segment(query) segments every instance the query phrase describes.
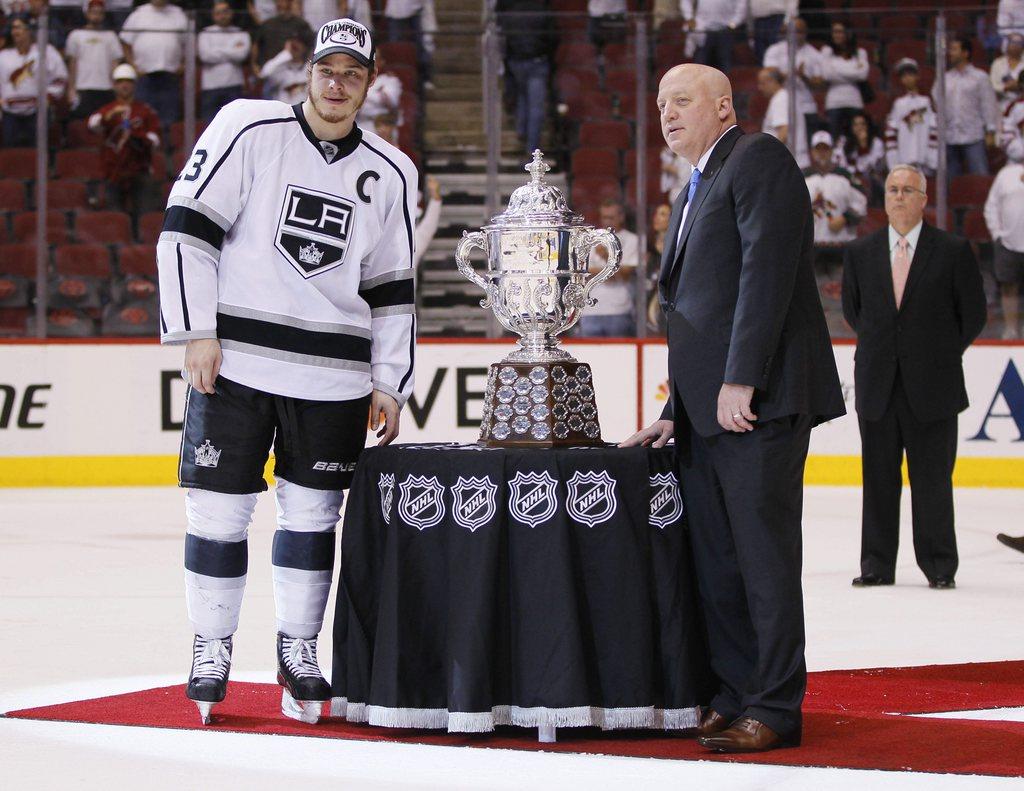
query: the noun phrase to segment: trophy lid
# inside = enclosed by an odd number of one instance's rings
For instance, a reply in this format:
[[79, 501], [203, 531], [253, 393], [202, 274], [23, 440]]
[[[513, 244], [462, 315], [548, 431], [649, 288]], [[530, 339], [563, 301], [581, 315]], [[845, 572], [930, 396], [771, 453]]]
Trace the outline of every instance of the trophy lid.
[[569, 208], [564, 197], [558, 188], [545, 182], [544, 175], [551, 169], [544, 160], [542, 152], [538, 149], [533, 152], [533, 160], [523, 168], [531, 174], [531, 180], [512, 192], [506, 211], [494, 216], [486, 228], [497, 228], [513, 226], [534, 226], [538, 225], [571, 226], [586, 225], [583, 217], [572, 212]]

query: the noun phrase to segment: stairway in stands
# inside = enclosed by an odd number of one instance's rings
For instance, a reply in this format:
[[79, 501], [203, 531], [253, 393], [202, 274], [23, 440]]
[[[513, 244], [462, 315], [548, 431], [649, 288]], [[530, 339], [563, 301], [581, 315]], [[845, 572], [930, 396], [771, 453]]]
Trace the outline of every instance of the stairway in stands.
[[[435, 0], [439, 34], [435, 35], [433, 88], [425, 91], [423, 127], [423, 170], [438, 179], [441, 186], [443, 205], [439, 228], [420, 264], [418, 310], [420, 335], [483, 335], [487, 331], [489, 311], [479, 308], [482, 291], [456, 271], [454, 251], [464, 230], [475, 231], [489, 220], [486, 210], [486, 144], [482, 93], [481, 22], [478, 7], [467, 12], [467, 4], [458, 0]], [[520, 148], [511, 117], [503, 115], [502, 151], [499, 172], [502, 211], [512, 191], [528, 179], [523, 167], [527, 160]], [[565, 190], [564, 175], [552, 171], [547, 180]], [[478, 269], [484, 265], [479, 252], [474, 253]]]

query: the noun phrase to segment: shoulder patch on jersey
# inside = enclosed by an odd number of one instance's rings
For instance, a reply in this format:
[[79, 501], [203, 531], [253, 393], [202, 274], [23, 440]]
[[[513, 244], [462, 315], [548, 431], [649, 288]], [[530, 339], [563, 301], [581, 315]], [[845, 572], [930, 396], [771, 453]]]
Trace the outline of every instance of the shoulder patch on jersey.
[[281, 211], [274, 245], [299, 274], [307, 279], [343, 265], [353, 226], [355, 204], [337, 196], [294, 185], [288, 185]]

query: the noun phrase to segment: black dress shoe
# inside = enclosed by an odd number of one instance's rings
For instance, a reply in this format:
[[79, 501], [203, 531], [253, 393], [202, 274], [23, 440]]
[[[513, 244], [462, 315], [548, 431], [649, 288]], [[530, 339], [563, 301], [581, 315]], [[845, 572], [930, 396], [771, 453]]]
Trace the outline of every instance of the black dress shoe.
[[929, 587], [935, 589], [954, 589], [956, 586], [954, 578], [945, 576], [941, 577], [937, 577], [929, 580]]
[[999, 542], [1011, 548], [1024, 553], [1024, 536], [1015, 537], [1000, 533], [996, 536]]
[[864, 587], [890, 585], [894, 585], [894, 579], [890, 578], [884, 578], [875, 574], [867, 573], [852, 580], [852, 585], [856, 587]]

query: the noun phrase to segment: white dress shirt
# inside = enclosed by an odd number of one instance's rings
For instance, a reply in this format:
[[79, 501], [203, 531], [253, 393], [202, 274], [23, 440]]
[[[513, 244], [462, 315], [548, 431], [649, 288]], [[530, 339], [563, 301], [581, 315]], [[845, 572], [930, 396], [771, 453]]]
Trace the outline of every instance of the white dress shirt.
[[738, 27], [746, 22], [747, 14], [747, 0], [680, 0], [679, 6], [682, 17], [685, 21], [695, 21], [695, 32], [706, 32]]
[[993, 239], [998, 241], [1009, 250], [1024, 254], [1024, 180], [1024, 163], [1009, 163], [1000, 170], [995, 179], [985, 203], [984, 212], [986, 224]]
[[[988, 74], [972, 65], [968, 65], [962, 70], [955, 68], [947, 70], [945, 78], [946, 84], [946, 112], [947, 126], [946, 143], [954, 145], [965, 145], [983, 140], [986, 132], [996, 132], [998, 125], [998, 108], [995, 95]], [[932, 90], [933, 98], [937, 97], [939, 85], [937, 79]]]
[[161, 71], [176, 73], [183, 66], [183, 35], [187, 28], [188, 21], [184, 11], [171, 3], [160, 9], [149, 3], [136, 8], [126, 19], [121, 31], [121, 40], [132, 47], [132, 54], [135, 64], [140, 75]]
[[787, 127], [787, 146], [789, 140], [795, 140], [794, 156], [799, 167], [804, 169], [810, 166], [805, 116], [798, 110], [796, 114], [796, 128], [793, 132], [788, 131], [789, 121], [789, 100], [788, 91], [784, 88], [780, 88], [771, 98], [764, 118], [761, 131], [779, 139], [779, 127]]
[[906, 238], [908, 245], [908, 258], [912, 264], [915, 251], [917, 247], [923, 224], [921, 220], [916, 226], [907, 233], [905, 237], [901, 236], [892, 225], [888, 225], [888, 236], [890, 252], [890, 267], [893, 264], [897, 250], [897, 244], [901, 238]]
[[[762, 66], [775, 68], [784, 76], [788, 75], [789, 68], [788, 41], [784, 39], [770, 46], [765, 52]], [[803, 66], [804, 74], [809, 78], [820, 76], [821, 58], [819, 51], [809, 44], [805, 44], [796, 51], [796, 67]], [[797, 76], [795, 94], [799, 111], [804, 114], [816, 114], [818, 110], [813, 94], [805, 81]]]
[[[715, 148], [724, 136], [736, 126], [735, 124], [729, 127], [699, 159], [696, 169], [700, 171], [702, 180], [708, 162]], [[690, 207], [688, 200], [681, 215], [676, 244], [676, 250], [678, 251], [682, 233]], [[689, 182], [683, 189], [689, 191]]]
[[834, 52], [830, 46], [824, 46], [820, 54], [820, 76], [829, 83], [825, 99], [825, 110], [841, 108], [863, 108], [863, 99], [857, 83], [867, 79], [870, 69], [866, 51], [859, 47], [854, 58], [846, 58]]

